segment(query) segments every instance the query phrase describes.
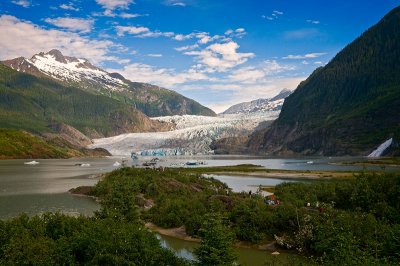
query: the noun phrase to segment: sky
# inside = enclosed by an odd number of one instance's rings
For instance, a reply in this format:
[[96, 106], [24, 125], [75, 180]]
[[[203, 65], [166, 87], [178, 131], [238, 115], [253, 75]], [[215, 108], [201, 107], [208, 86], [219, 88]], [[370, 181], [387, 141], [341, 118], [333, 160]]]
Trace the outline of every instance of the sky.
[[174, 90], [211, 108], [218, 113], [237, 103], [275, 96], [282, 89], [294, 89], [318, 67], [325, 65], [344, 47], [376, 23], [389, 11], [400, 4], [399, 0], [340, 0], [332, 1], [310, 0], [297, 1], [292, 0], [93, 0], [0, 0], [0, 60], [10, 59], [21, 56], [29, 58], [38, 53], [58, 49], [65, 55], [86, 58], [94, 64], [110, 72], [116, 72], [133, 81], [149, 83]]

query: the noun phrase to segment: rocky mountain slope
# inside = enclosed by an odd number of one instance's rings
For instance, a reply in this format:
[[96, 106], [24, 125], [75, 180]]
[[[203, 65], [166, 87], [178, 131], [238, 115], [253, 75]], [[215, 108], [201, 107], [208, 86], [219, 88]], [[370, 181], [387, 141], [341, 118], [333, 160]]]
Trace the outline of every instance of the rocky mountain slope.
[[279, 94], [272, 98], [258, 99], [253, 101], [240, 103], [232, 106], [221, 114], [229, 114], [250, 113], [263, 112], [276, 111], [280, 111], [282, 107], [285, 98], [289, 96], [293, 92], [290, 90], [284, 88]]
[[286, 98], [279, 117], [273, 124], [271, 128], [255, 135], [251, 138], [249, 146], [263, 153], [291, 153], [337, 155], [367, 155], [386, 140], [392, 137], [398, 142], [400, 134], [400, 41], [400, 6], [385, 16], [379, 23], [368, 30], [339, 53], [324, 67], [318, 69], [306, 80], [300, 84], [293, 94]]
[[46, 53], [42, 52], [33, 56], [29, 59], [21, 57], [10, 60], [2, 61], [3, 64], [11, 68], [20, 72], [31, 74], [38, 77], [45, 77], [52, 78], [64, 83], [64, 85], [82, 89], [89, 92], [106, 96], [131, 105], [149, 116], [180, 115], [187, 114], [213, 116], [216, 114], [211, 110], [201, 105], [195, 101], [185, 97], [173, 91], [149, 84], [129, 81], [119, 74], [115, 73], [110, 73], [93, 65], [86, 59], [65, 56], [59, 51], [54, 49]]

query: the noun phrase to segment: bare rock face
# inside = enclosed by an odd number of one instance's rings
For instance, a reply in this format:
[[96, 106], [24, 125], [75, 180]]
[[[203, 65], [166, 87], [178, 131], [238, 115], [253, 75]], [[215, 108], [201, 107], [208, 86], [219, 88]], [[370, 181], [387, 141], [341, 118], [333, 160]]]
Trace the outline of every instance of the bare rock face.
[[82, 147], [84, 147], [91, 144], [92, 142], [90, 138], [89, 138], [81, 132], [73, 127], [62, 123], [55, 123], [57, 124], [53, 124], [49, 125], [50, 128], [56, 132], [58, 136], [75, 146]]

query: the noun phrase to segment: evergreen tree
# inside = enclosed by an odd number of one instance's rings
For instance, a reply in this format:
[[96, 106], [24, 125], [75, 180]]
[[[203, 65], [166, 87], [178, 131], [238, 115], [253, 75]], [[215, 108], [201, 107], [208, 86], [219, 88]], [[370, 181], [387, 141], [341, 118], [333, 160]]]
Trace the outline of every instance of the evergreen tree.
[[233, 234], [220, 216], [216, 214], [210, 214], [205, 220], [199, 232], [202, 239], [201, 244], [194, 252], [197, 257], [199, 261], [199, 265], [205, 265], [203, 266], [212, 265], [214, 266], [219, 265], [234, 265], [236, 257], [236, 255], [232, 245], [234, 238]]

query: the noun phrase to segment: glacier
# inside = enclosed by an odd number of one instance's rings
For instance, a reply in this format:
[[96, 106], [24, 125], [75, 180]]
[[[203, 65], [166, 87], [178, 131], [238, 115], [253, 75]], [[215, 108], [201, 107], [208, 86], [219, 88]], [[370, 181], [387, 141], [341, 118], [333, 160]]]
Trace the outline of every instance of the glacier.
[[248, 114], [236, 114], [220, 115], [216, 117], [188, 115], [157, 117], [151, 119], [167, 122], [175, 124], [176, 129], [172, 131], [162, 132], [130, 133], [106, 138], [94, 139], [92, 144], [87, 148], [102, 148], [106, 149], [113, 155], [128, 156], [132, 153], [144, 156], [192, 155], [213, 153], [209, 145], [214, 141], [222, 138], [239, 136], [237, 135], [249, 134], [262, 122], [275, 120], [279, 116], [279, 111], [272, 111]]

